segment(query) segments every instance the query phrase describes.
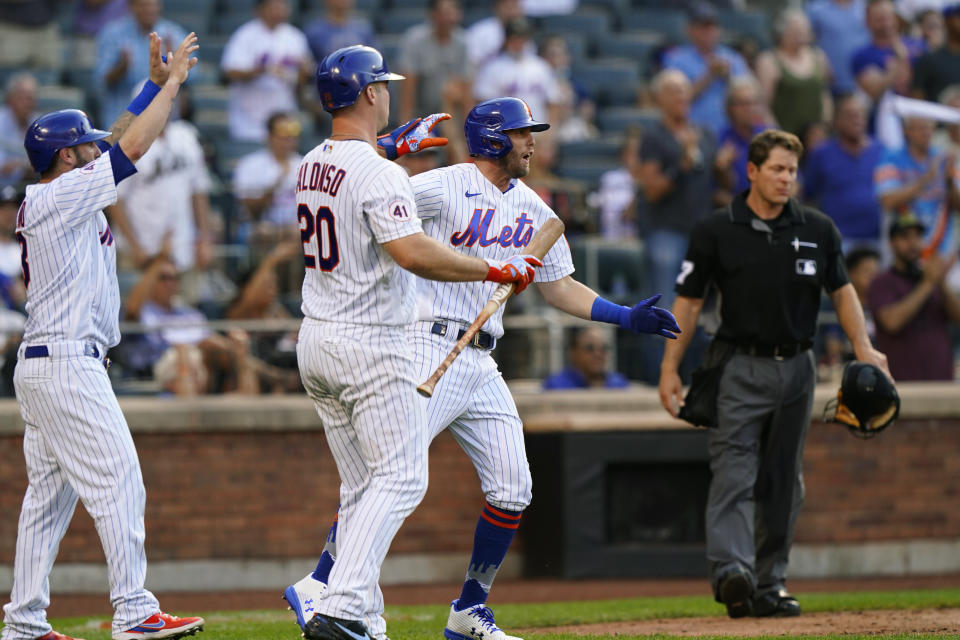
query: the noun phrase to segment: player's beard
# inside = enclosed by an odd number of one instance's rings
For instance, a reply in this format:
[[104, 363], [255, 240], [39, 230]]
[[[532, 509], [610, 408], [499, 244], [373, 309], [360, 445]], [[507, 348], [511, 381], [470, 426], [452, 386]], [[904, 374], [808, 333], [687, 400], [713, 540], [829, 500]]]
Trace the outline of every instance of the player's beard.
[[99, 157], [100, 153], [99, 149], [95, 147], [89, 149], [83, 146], [77, 146], [73, 148], [77, 159], [77, 167], [81, 167], [85, 166]]
[[513, 179], [526, 177], [530, 171], [530, 166], [529, 159], [526, 163], [522, 159], [522, 154], [517, 148], [513, 148], [507, 155], [500, 159], [500, 166], [503, 171]]

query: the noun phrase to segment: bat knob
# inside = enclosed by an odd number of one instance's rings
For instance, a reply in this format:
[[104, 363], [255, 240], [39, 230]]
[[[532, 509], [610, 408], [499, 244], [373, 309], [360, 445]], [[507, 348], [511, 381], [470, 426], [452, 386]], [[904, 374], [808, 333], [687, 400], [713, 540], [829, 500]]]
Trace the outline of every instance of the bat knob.
[[417, 392], [422, 396], [426, 398], [432, 397], [433, 387], [425, 384], [422, 384], [417, 387]]

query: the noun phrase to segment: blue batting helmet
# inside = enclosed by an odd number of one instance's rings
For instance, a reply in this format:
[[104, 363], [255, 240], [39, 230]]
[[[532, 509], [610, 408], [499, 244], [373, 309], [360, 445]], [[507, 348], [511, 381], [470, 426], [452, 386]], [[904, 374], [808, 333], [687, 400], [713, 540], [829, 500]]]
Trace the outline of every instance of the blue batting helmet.
[[75, 109], [64, 109], [45, 114], [34, 121], [28, 128], [25, 136], [24, 145], [31, 164], [37, 173], [42, 173], [50, 167], [58, 150], [80, 144], [100, 140], [109, 136], [110, 132], [94, 128], [88, 116], [82, 111]]
[[[478, 104], [470, 111], [465, 120], [464, 128], [468, 150], [471, 156], [481, 156], [494, 159], [506, 156], [512, 148], [512, 144], [506, 131], [529, 127], [533, 132], [548, 130], [551, 125], [534, 120], [529, 107], [523, 100], [512, 97], [503, 97], [485, 101]], [[499, 146], [493, 144], [498, 142]]]
[[392, 80], [402, 80], [404, 76], [389, 72], [381, 53], [372, 47], [360, 45], [355, 45], [336, 50], [325, 57], [318, 67], [316, 78], [317, 88], [324, 108], [328, 113], [354, 104], [364, 88], [371, 83]]

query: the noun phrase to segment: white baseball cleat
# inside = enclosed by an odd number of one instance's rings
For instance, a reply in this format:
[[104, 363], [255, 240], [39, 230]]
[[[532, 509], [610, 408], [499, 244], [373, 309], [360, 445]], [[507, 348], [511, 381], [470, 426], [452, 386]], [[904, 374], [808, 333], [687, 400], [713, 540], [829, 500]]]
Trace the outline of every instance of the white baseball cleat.
[[508, 635], [495, 624], [493, 611], [482, 603], [459, 611], [455, 610], [459, 600], [454, 600], [451, 604], [450, 612], [444, 633], [445, 637], [449, 640], [523, 640], [522, 638]]
[[327, 589], [327, 585], [313, 578], [312, 572], [293, 585], [286, 588], [283, 595], [291, 610], [295, 613], [297, 623], [302, 631], [306, 624], [317, 612], [316, 605]]

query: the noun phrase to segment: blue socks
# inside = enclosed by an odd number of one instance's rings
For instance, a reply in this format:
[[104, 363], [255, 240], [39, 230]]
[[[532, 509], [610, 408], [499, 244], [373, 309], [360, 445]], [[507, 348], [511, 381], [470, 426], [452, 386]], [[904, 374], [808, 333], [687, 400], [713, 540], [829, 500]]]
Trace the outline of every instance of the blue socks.
[[319, 560], [316, 568], [313, 573], [313, 578], [326, 584], [335, 561], [336, 551], [336, 536], [338, 519], [336, 516], [329, 531], [324, 548]]
[[520, 522], [522, 511], [511, 511], [494, 507], [486, 503], [476, 526], [473, 551], [463, 587], [457, 605], [457, 610], [462, 610], [486, 602], [491, 587], [496, 574], [505, 557]]

